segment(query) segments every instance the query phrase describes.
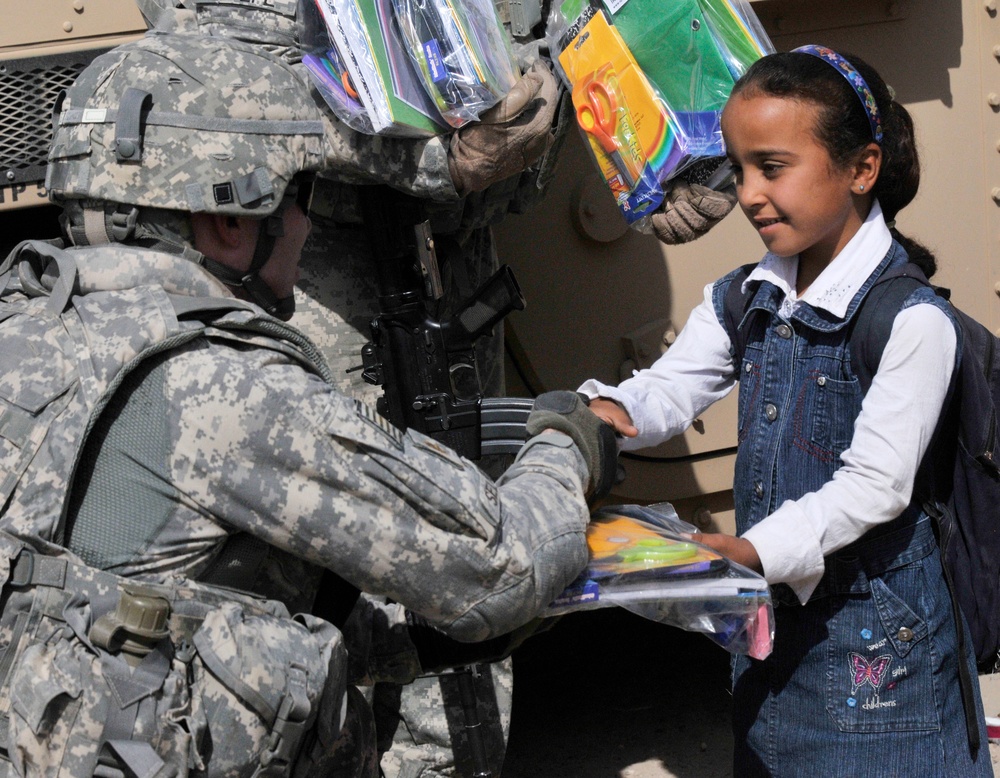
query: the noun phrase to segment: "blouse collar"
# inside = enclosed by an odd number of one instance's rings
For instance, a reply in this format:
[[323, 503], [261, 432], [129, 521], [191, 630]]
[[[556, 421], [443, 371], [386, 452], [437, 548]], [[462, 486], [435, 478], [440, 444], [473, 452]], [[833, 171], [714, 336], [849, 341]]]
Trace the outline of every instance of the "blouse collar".
[[892, 237], [885, 223], [880, 205], [876, 199], [859, 230], [813, 282], [800, 299], [795, 292], [799, 256], [781, 257], [768, 252], [744, 282], [744, 289], [752, 282], [767, 281], [778, 287], [785, 295], [786, 305], [793, 307], [800, 302], [842, 318], [846, 316], [848, 306], [861, 287], [885, 256], [892, 244]]

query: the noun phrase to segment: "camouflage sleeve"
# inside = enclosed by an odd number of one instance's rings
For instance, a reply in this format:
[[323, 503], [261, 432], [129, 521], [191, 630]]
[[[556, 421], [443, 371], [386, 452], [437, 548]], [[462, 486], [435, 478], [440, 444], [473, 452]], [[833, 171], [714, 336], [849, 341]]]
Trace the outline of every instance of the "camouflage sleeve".
[[343, 183], [360, 184], [387, 184], [420, 198], [441, 202], [455, 202], [460, 198], [451, 177], [448, 164], [448, 136], [436, 136], [428, 139], [396, 138], [388, 136], [370, 135], [352, 130], [327, 112], [323, 112], [323, 118], [326, 129], [328, 155], [324, 176]]
[[586, 561], [585, 528], [589, 513], [581, 492], [586, 464], [569, 438], [556, 434], [542, 436], [529, 445], [497, 484], [453, 451], [418, 433], [400, 434], [365, 404], [348, 398], [273, 351], [216, 345], [189, 350], [169, 361], [169, 404], [176, 406], [172, 478], [185, 498], [229, 528], [252, 533], [281, 550], [330, 569], [365, 592], [386, 596], [418, 613], [459, 640], [475, 641], [511, 631], [537, 614], [579, 573]]

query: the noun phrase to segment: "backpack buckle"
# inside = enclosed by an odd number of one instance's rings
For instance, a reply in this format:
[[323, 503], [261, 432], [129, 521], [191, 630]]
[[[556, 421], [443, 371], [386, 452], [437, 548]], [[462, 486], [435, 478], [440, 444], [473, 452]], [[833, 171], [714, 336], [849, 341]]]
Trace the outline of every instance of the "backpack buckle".
[[10, 574], [7, 584], [15, 588], [23, 588], [31, 584], [34, 576], [34, 564], [35, 554], [27, 549], [22, 549], [12, 564]]
[[260, 765], [254, 774], [255, 778], [262, 778], [273, 775], [284, 775], [286, 770], [295, 763], [303, 738], [311, 710], [311, 706], [307, 694], [308, 674], [304, 668], [293, 661], [287, 669], [287, 689], [281, 703], [263, 752], [260, 757]]

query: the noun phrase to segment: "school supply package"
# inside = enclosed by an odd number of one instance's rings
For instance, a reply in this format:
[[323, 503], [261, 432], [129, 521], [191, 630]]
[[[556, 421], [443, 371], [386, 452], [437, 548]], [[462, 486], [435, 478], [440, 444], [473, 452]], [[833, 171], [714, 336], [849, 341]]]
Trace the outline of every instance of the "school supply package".
[[514, 86], [520, 75], [510, 44], [491, 0], [392, 0], [399, 27], [411, 58], [427, 92], [432, 97], [446, 123], [456, 128], [477, 119], [481, 113], [496, 104]]
[[307, 23], [309, 46], [302, 58], [315, 85], [335, 114], [349, 126], [361, 132], [423, 137], [443, 132], [446, 127], [435, 105], [418, 77], [400, 36], [390, 0], [300, 0], [309, 6], [309, 12], [301, 14]]
[[[720, 129], [721, 112], [736, 80], [754, 60], [774, 49], [746, 0], [619, 0], [563, 0], [550, 14], [547, 37], [556, 57], [558, 71], [570, 87], [578, 121], [603, 176], [627, 222], [641, 227], [664, 200], [664, 184], [696, 163], [712, 161], [707, 170], [717, 168], [725, 152]], [[724, 175], [714, 185], [725, 185]]]
[[721, 113], [735, 82], [755, 60], [774, 50], [751, 7], [743, 0], [608, 0], [607, 5], [612, 21], [626, 42], [636, 61], [673, 111], [687, 145], [686, 150], [694, 158], [719, 157], [725, 154], [720, 125]]
[[520, 73], [502, 27], [490, 0], [300, 0], [307, 44], [303, 60], [316, 87], [337, 117], [360, 132], [418, 137], [442, 133], [478, 118], [481, 113], [499, 101], [517, 83]]
[[595, 513], [586, 531], [591, 560], [582, 574], [552, 603], [543, 615], [550, 616], [617, 605], [641, 616], [687, 630], [701, 632], [726, 650], [760, 659], [769, 655], [773, 645], [773, 610], [768, 586], [763, 577], [689, 538], [698, 528], [680, 519], [670, 504], [664, 503], [651, 506], [626, 505], [603, 508]]

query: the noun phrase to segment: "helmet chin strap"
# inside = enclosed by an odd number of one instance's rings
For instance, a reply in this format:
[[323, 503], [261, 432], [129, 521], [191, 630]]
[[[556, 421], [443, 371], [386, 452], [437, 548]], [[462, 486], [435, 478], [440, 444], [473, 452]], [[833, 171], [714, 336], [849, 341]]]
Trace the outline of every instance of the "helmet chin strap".
[[206, 257], [203, 262], [206, 269], [230, 287], [242, 288], [251, 300], [271, 315], [284, 321], [289, 320], [294, 313], [295, 305], [293, 296], [278, 298], [269, 286], [259, 276], [259, 272], [271, 257], [277, 237], [284, 236], [283, 207], [279, 207], [277, 211], [261, 221], [254, 252], [249, 268], [245, 271], [239, 271]]

